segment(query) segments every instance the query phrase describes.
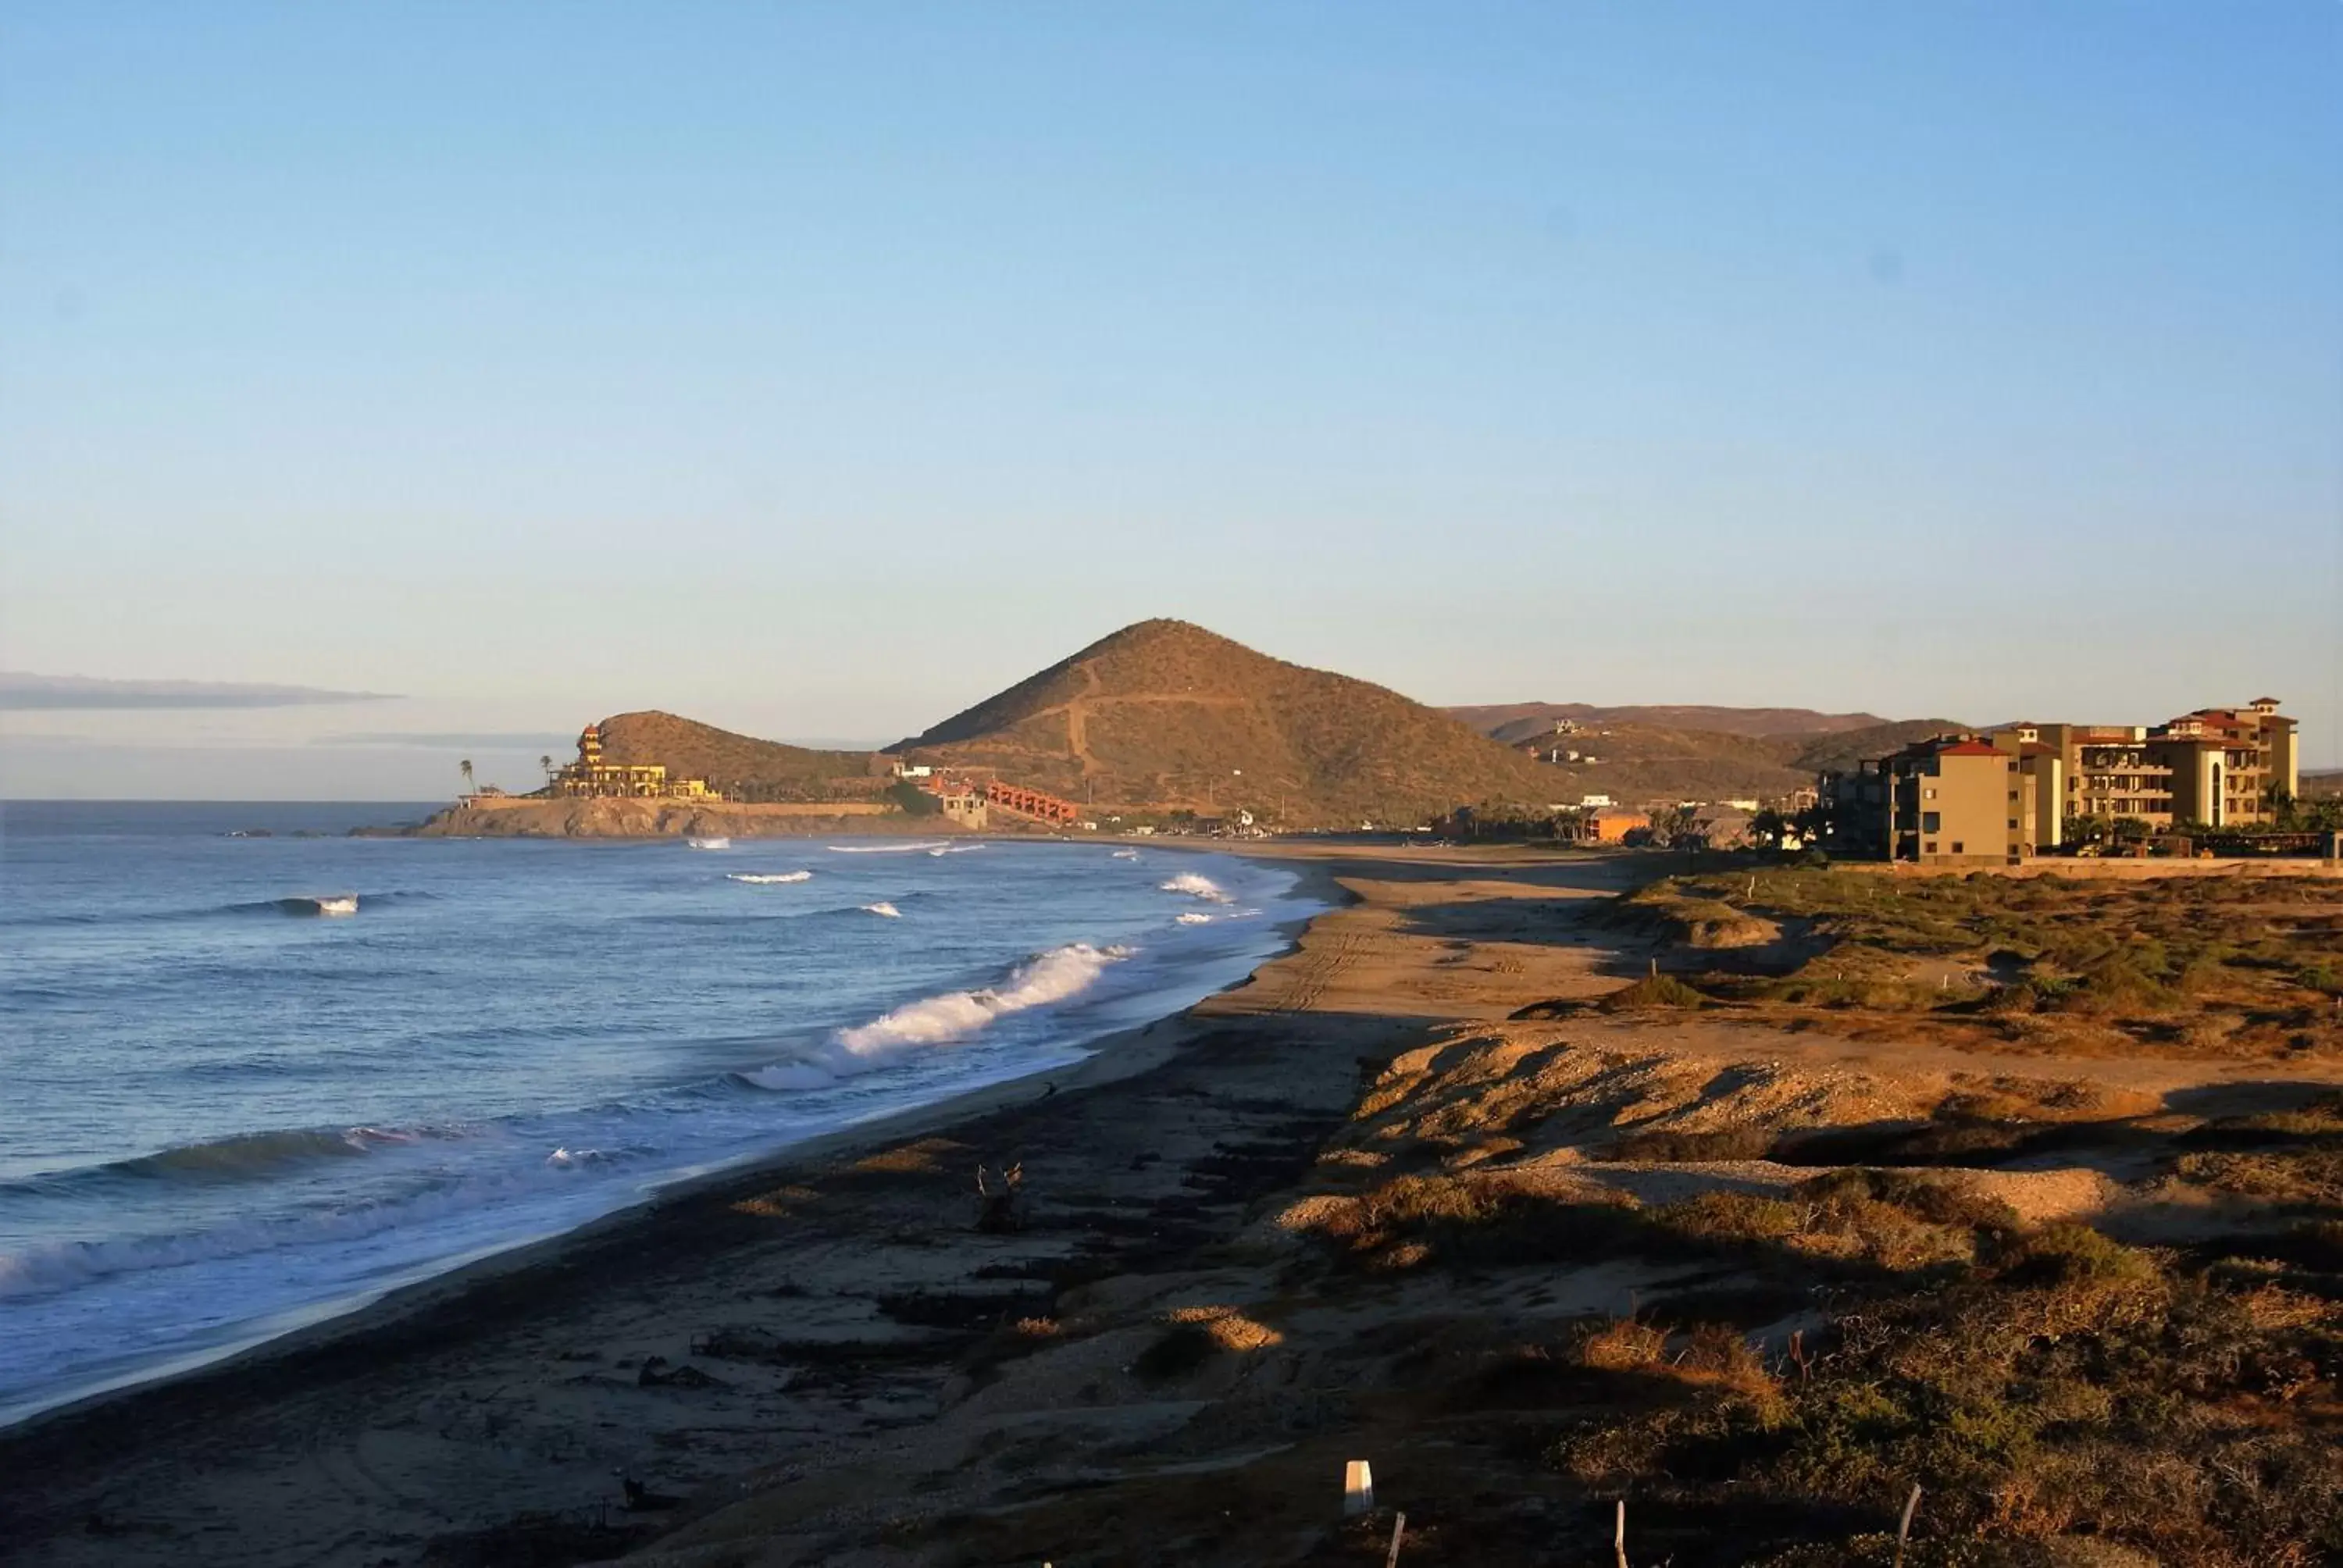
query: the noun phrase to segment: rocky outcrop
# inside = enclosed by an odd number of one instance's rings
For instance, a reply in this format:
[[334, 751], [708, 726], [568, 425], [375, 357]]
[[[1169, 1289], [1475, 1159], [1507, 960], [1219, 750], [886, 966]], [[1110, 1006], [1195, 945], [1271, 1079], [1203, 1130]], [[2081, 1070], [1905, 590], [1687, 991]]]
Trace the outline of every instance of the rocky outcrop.
[[840, 802], [775, 804], [704, 803], [673, 799], [508, 799], [459, 802], [409, 830], [413, 836], [591, 838], [772, 837], [910, 832], [940, 838], [962, 831], [939, 816], [913, 817], [890, 803]]

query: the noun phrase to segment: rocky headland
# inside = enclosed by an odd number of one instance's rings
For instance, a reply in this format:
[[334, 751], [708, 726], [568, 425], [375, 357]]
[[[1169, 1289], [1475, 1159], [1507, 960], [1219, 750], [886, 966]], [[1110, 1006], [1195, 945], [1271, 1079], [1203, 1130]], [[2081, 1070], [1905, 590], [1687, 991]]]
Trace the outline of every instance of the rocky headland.
[[904, 833], [940, 837], [956, 835], [968, 830], [938, 814], [915, 815], [889, 801], [837, 801], [769, 803], [709, 802], [669, 799], [471, 798], [441, 811], [406, 832], [417, 837], [646, 838], [739, 838]]

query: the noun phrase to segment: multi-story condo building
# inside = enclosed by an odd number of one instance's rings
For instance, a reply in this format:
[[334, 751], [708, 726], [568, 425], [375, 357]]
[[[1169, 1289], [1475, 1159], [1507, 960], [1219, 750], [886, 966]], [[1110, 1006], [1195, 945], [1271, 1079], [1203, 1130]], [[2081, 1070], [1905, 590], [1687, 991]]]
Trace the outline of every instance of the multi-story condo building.
[[1855, 771], [1823, 774], [1820, 796], [1832, 808], [1827, 844], [1835, 853], [1946, 866], [2003, 864], [2016, 861], [2026, 852], [2036, 829], [2021, 778], [2021, 759], [1984, 739], [1967, 736], [1946, 736], [1916, 743], [1886, 757], [1862, 762]]
[[2293, 796], [2299, 785], [2296, 721], [2278, 713], [2277, 699], [2264, 698], [2240, 709], [2199, 709], [2153, 728], [2032, 723], [2007, 726], [1986, 737], [1943, 736], [1820, 779], [1821, 797], [1834, 809], [1830, 843], [1844, 853], [1947, 865], [2011, 862], [2064, 843], [2077, 819], [2133, 819], [2158, 830], [2185, 823], [2230, 830], [2271, 821], [2276, 796]]
[[2273, 819], [2273, 795], [2294, 796], [2299, 789], [2298, 742], [2295, 720], [2278, 713], [2277, 699], [2261, 698], [2242, 709], [2201, 709], [2154, 728], [2029, 723], [1995, 731], [1992, 743], [2030, 760], [2039, 826], [2036, 847], [2051, 848], [2062, 843], [2066, 820], [2090, 818], [2135, 819], [2160, 831], [2180, 821], [2228, 829], [2262, 824]]

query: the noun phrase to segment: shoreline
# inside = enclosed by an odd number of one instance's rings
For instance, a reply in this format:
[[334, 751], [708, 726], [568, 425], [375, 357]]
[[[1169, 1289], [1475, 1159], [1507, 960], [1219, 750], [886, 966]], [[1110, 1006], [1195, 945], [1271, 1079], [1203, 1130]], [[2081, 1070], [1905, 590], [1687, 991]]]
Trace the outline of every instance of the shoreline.
[[[2028, 1244], [2082, 1225], [2115, 1249], [2226, 1242], [2259, 1260], [2286, 1203], [2248, 1204], [2167, 1164], [2241, 1118], [2343, 1116], [2343, 1036], [2318, 1020], [2248, 1050], [2112, 1048], [2107, 1022], [2058, 1014], [2046, 1030], [1957, 1010], [1723, 999], [1700, 1010], [1613, 1004], [1659, 966], [1792, 973], [1801, 950], [1715, 950], [1616, 913], [1612, 898], [1680, 867], [1654, 855], [1295, 844], [1260, 849], [1337, 896], [1246, 979], [1117, 1040], [1056, 1082], [1000, 1084], [732, 1171], [370, 1321], [0, 1438], [0, 1537], [29, 1568], [481, 1568], [628, 1559], [645, 1568], [894, 1568], [977, 1562], [1310, 1563], [1383, 1559], [1394, 1509], [1407, 1512], [1411, 1549], [1446, 1561], [1533, 1561], [1611, 1521], [1621, 1480], [1644, 1498], [1637, 1557], [1721, 1564], [1888, 1539], [1902, 1490], [1784, 1479], [1762, 1467], [1690, 1480], [1658, 1459], [1590, 1470], [1574, 1444], [1711, 1408], [1713, 1367], [1673, 1353], [1716, 1341], [1737, 1355], [1735, 1389], [1827, 1412], [1845, 1375], [1828, 1359], [1788, 1377], [1799, 1341], [1883, 1311], [1936, 1312], [1944, 1239], [1976, 1221]], [[1889, 1159], [1914, 1132], [1967, 1127], [1980, 1099], [2029, 1141], [1948, 1163]], [[1722, 1221], [1828, 1203], [1852, 1172], [1892, 1215], [1751, 1236]], [[2032, 1311], [2030, 1276], [2000, 1277], [1999, 1240], [1964, 1279], [2007, 1309]], [[1381, 1514], [1344, 1519], [1338, 1480], [1354, 1459], [1374, 1463]], [[1948, 1518], [1991, 1503], [1999, 1473], [1930, 1493]], [[2084, 1520], [2086, 1536], [2147, 1533], [2121, 1499]], [[2117, 1457], [2126, 1466], [2206, 1462], [2132, 1435]], [[2299, 1419], [2303, 1454], [2332, 1469], [2324, 1414]], [[2295, 888], [2265, 883], [2241, 922], [2295, 908]], [[1023, 1172], [1014, 1201], [979, 1198], [976, 1171]], [[2061, 1452], [2093, 1465], [2109, 1452], [2087, 1432]], [[1616, 1364], [1630, 1323], [1653, 1358]], [[2260, 1272], [2219, 1287], [2268, 1300]], [[1856, 1457], [1896, 1462], [1885, 1439]]]
[[[0, 1453], [57, 1425], [106, 1419], [110, 1408], [258, 1372], [273, 1361], [347, 1351], [377, 1335], [396, 1335], [410, 1320], [462, 1310], [467, 1297], [509, 1276], [568, 1266], [570, 1251], [625, 1242], [630, 1231], [655, 1225], [662, 1209], [721, 1201], [737, 1189], [759, 1186], [799, 1167], [840, 1159], [893, 1140], [935, 1133], [1020, 1102], [1037, 1079], [1075, 1091], [1145, 1071], [1178, 1050], [1180, 1034], [1198, 1028], [1192, 1015], [1205, 1002], [1251, 986], [1264, 968], [1292, 953], [1308, 927], [1352, 900], [1330, 873], [1294, 856], [1246, 855], [1201, 842], [1185, 848], [1274, 865], [1299, 875], [1290, 896], [1314, 903], [1313, 912], [1275, 922], [1282, 942], [1244, 975], [1200, 1000], [1140, 1025], [1111, 1030], [1086, 1043], [1086, 1055], [1071, 1065], [1043, 1066], [921, 1104], [890, 1111], [708, 1170], [659, 1181], [628, 1202], [558, 1232], [499, 1246], [450, 1267], [356, 1298], [347, 1308], [327, 1302], [287, 1312], [309, 1319], [283, 1330], [167, 1359], [150, 1372], [134, 1372], [109, 1386], [69, 1395], [0, 1422]], [[1015, 843], [1047, 842], [1029, 836], [965, 835]]]

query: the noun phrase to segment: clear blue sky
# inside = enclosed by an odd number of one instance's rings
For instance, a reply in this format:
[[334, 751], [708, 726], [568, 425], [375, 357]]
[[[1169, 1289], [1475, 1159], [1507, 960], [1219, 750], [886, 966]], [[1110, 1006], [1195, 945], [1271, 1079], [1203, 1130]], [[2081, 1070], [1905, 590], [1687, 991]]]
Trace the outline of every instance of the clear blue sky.
[[587, 716], [656, 704], [766, 734], [885, 739], [919, 728], [1132, 618], [1168, 613], [1432, 700], [1712, 701], [2135, 721], [2272, 691], [2305, 721], [2316, 759], [2343, 750], [2343, 6], [2336, 4], [1204, 5], [144, 5], [16, 0], [0, 12], [0, 668], [98, 677], [286, 682], [407, 694], [407, 701], [275, 719], [9, 719], [0, 790], [169, 791], [128, 744], [204, 749], [203, 793], [396, 794], [453, 769], [437, 749], [319, 743], [355, 732], [565, 732]]

